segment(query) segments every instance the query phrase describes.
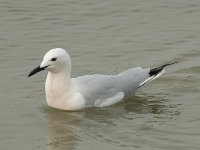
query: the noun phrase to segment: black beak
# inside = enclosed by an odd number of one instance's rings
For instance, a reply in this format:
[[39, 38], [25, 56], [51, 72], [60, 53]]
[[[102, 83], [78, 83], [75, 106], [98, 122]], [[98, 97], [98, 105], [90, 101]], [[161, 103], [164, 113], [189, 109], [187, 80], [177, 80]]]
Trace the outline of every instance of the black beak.
[[41, 71], [46, 70], [44, 69], [48, 67], [49, 66], [41, 67], [39, 66], [37, 67], [30, 72], [28, 76], [29, 77]]

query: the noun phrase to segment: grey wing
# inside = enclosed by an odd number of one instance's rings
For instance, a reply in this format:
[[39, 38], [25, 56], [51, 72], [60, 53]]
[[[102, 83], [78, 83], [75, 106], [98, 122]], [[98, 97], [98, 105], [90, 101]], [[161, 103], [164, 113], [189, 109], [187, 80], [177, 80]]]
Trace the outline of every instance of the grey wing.
[[116, 83], [119, 83], [120, 77], [116, 75], [104, 75], [96, 74], [94, 75], [88, 75], [76, 78], [76, 80], [79, 92], [82, 94], [85, 99], [85, 104], [88, 108], [89, 107], [97, 105], [97, 100], [99, 104], [100, 103], [107, 100], [109, 98], [115, 96], [119, 91], [120, 93], [120, 85]]
[[[83, 95], [86, 100], [86, 107], [95, 106], [96, 102], [100, 100], [102, 102], [107, 100], [113, 97], [118, 101], [130, 96], [134, 94], [135, 90], [139, 87], [140, 83], [147, 79], [149, 76], [149, 70], [151, 69], [144, 69], [137, 67], [139, 68], [132, 68], [121, 73], [117, 75], [101, 75], [99, 74], [82, 76], [77, 78], [75, 78], [78, 85], [79, 92]], [[119, 94], [118, 100], [115, 96], [118, 95]]]
[[132, 68], [124, 71], [119, 74], [119, 75], [121, 78], [122, 87], [125, 94], [125, 97], [128, 97], [133, 95], [136, 90], [137, 89], [139, 88], [141, 83], [147, 79], [148, 79], [150, 75], [149, 76], [150, 68], [144, 69], [143, 69], [139, 67], [135, 67], [137, 68]]

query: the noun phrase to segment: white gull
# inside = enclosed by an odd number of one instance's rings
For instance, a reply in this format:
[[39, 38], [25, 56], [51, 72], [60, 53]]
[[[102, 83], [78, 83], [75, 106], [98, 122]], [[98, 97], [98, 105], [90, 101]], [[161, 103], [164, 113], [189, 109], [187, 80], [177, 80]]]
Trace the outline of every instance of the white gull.
[[47, 70], [48, 74], [46, 79], [45, 88], [47, 103], [50, 107], [65, 110], [77, 110], [89, 107], [100, 107], [109, 106], [117, 103], [129, 97], [134, 95], [135, 91], [143, 85], [153, 80], [159, 76], [164, 73], [164, 68], [169, 65], [174, 64], [174, 63], [162, 65], [162, 66], [152, 69], [149, 68], [143, 69], [141, 67], [137, 67], [126, 70], [116, 75], [109, 75], [97, 74], [81, 76], [76, 78], [71, 78], [71, 60], [69, 55], [64, 49], [60, 48], [56, 48], [51, 50], [46, 53], [41, 64], [33, 70], [32, 70], [28, 76], [29, 77], [33, 75], [42, 70]]

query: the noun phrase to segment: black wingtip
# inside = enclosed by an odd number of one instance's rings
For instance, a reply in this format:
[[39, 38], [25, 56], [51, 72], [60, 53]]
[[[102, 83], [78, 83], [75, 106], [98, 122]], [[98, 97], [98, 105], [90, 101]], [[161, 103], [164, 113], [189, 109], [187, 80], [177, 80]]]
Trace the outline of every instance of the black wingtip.
[[178, 63], [178, 61], [176, 61], [174, 62], [165, 64], [161, 66], [150, 70], [149, 75], [151, 76], [156, 75], [161, 72], [164, 68], [170, 65], [172, 65]]
[[174, 62], [165, 64], [161, 66], [160, 67], [164, 68], [170, 65], [172, 65], [178, 63], [178, 61], [176, 61]]

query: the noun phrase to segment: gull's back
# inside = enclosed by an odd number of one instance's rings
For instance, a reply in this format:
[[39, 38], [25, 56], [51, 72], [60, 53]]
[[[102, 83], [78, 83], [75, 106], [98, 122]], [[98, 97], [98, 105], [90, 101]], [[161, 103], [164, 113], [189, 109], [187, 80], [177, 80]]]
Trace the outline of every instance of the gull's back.
[[85, 103], [86, 107], [89, 107], [101, 105], [108, 100], [112, 100], [112, 104], [117, 102], [133, 95], [136, 89], [138, 89], [140, 85], [140, 83], [147, 79], [149, 76], [149, 70], [151, 69], [143, 69], [139, 67], [135, 68], [132, 68], [122, 72], [120, 74], [116, 75], [103, 75], [101, 74], [87, 75], [71, 79], [76, 83], [77, 87], [79, 93], [80, 92], [85, 99]]

